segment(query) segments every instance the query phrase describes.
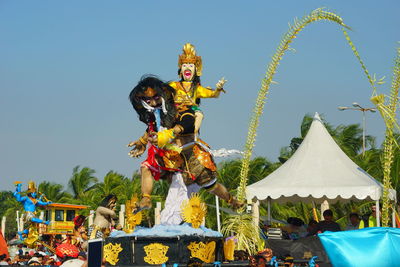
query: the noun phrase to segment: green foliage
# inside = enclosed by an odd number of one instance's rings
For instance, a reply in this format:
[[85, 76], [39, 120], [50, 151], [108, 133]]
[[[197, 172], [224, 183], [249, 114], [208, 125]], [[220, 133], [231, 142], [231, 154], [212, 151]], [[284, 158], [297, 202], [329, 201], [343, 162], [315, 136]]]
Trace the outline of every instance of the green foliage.
[[83, 199], [85, 198], [87, 194], [86, 194], [98, 180], [99, 179], [94, 176], [95, 170], [85, 167], [80, 170], [79, 171], [80, 166], [76, 166], [73, 170], [73, 174], [68, 183], [70, 191], [72, 192], [74, 198], [77, 199]]
[[243, 213], [244, 214], [233, 215], [228, 217], [224, 222], [223, 226], [224, 226], [222, 231], [225, 236], [234, 236], [237, 240], [237, 250], [243, 250], [248, 251], [251, 255], [255, 255], [260, 248], [262, 244], [262, 242], [259, 234], [260, 230], [257, 226], [254, 225], [252, 215]]
[[38, 191], [48, 199], [53, 202], [58, 203], [67, 203], [71, 201], [72, 199], [72, 195], [67, 192], [64, 191], [63, 185], [46, 181], [41, 183], [38, 186]]
[[10, 191], [0, 191], [0, 222], [4, 215], [6, 218], [6, 223], [7, 227], [6, 234], [6, 238], [9, 239], [13, 238], [16, 234], [17, 233], [16, 216], [16, 212], [17, 210], [21, 211], [23, 210], [21, 206], [19, 204], [14, 197], [12, 192]]

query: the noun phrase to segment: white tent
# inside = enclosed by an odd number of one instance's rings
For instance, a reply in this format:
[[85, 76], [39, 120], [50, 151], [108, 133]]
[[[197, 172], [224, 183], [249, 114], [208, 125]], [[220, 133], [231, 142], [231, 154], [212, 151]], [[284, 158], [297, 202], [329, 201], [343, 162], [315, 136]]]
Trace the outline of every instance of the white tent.
[[[381, 198], [383, 190], [383, 186], [377, 181], [353, 162], [340, 148], [332, 138], [323, 124], [317, 112], [308, 132], [302, 143], [292, 157], [276, 170], [265, 178], [251, 185], [247, 186], [247, 199], [256, 199], [260, 200], [271, 199], [280, 202], [294, 202], [298, 201], [307, 202], [316, 201], [314, 202], [321, 203], [325, 200], [332, 202], [339, 200], [343, 201], [364, 199], [377, 201]], [[395, 199], [395, 190], [390, 190], [390, 199]]]

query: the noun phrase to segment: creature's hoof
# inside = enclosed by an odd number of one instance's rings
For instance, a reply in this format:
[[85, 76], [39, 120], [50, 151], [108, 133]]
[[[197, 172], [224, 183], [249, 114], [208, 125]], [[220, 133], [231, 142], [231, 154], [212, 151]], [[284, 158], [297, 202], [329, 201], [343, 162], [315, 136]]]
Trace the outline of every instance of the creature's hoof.
[[143, 197], [140, 202], [139, 204], [139, 208], [143, 210], [144, 209], [150, 209], [152, 207], [152, 203], [150, 198], [148, 197]]
[[136, 203], [136, 207], [133, 208], [132, 213], [135, 214], [136, 214], [144, 210], [150, 209], [152, 205], [150, 200], [150, 198], [148, 202], [142, 199], [140, 202], [141, 203]]

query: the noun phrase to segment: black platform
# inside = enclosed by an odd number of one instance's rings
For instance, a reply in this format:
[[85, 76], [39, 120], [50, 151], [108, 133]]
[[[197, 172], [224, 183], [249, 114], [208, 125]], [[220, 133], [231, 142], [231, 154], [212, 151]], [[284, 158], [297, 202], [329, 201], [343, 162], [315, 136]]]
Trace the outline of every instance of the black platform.
[[[118, 256], [118, 261], [115, 266], [155, 266], [146, 262], [145, 257], [148, 256], [145, 251], [144, 247], [154, 243], [158, 243], [168, 247], [168, 249], [165, 255], [169, 259], [164, 263], [171, 267], [174, 263], [182, 264], [183, 267], [191, 260], [191, 252], [188, 248], [191, 242], [200, 242], [207, 244], [210, 242], [215, 241], [216, 244], [215, 249], [215, 261], [223, 262], [223, 242], [224, 238], [211, 237], [189, 236], [161, 237], [142, 237], [124, 236], [126, 237], [106, 238], [104, 245], [111, 243], [114, 244], [121, 244], [122, 250]], [[109, 266], [113, 265], [107, 264]]]

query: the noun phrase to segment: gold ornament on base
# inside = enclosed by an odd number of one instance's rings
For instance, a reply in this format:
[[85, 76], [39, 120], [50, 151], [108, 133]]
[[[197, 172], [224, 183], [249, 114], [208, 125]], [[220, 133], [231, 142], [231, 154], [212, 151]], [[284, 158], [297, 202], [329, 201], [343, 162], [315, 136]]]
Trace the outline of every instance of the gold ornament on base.
[[199, 228], [207, 212], [207, 209], [205, 203], [201, 202], [200, 196], [196, 193], [191, 195], [193, 196], [188, 200], [183, 201], [181, 207], [181, 215], [184, 221], [188, 223], [191, 223], [193, 228]]
[[224, 242], [224, 247], [223, 245], [225, 260], [232, 261], [234, 260], [234, 254], [235, 246], [235, 242], [233, 238], [230, 238]]
[[131, 199], [127, 201], [126, 202], [126, 218], [124, 230], [126, 233], [130, 233], [134, 232], [135, 227], [141, 223], [142, 219], [142, 212], [139, 212], [133, 215], [133, 211], [136, 207], [136, 203], [138, 202], [138, 198], [137, 195], [133, 195]]
[[103, 247], [104, 256], [104, 260], [111, 264], [111, 265], [115, 265], [117, 264], [119, 260], [118, 255], [119, 257], [119, 253], [124, 249], [121, 246], [121, 244], [115, 244], [109, 243]]
[[153, 243], [143, 247], [146, 253], [146, 257], [145, 255], [144, 260], [146, 263], [153, 264], [161, 264], [165, 263], [169, 259], [166, 255], [167, 251], [168, 251], [169, 247], [160, 243]]
[[29, 232], [27, 236], [24, 240], [24, 244], [31, 248], [33, 248], [35, 247], [35, 243], [39, 240], [39, 235], [38, 228], [37, 224], [31, 224], [28, 229], [29, 231]]
[[206, 244], [202, 242], [191, 242], [188, 246], [187, 248], [191, 251], [191, 257], [193, 258], [197, 258], [201, 260], [206, 263], [211, 263], [215, 261], [215, 253], [216, 243], [215, 241], [211, 241]]

